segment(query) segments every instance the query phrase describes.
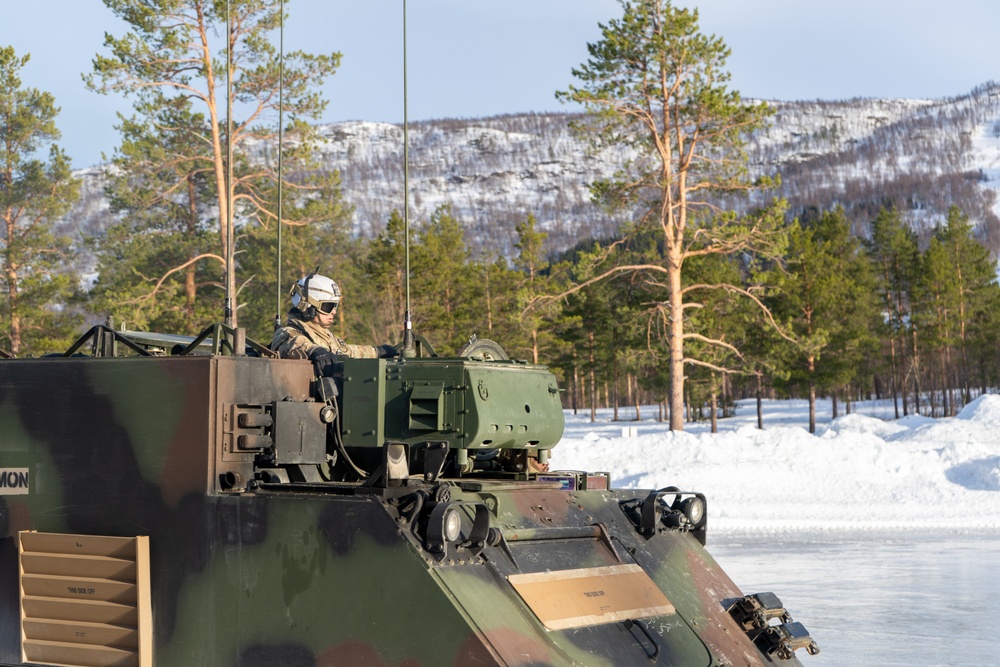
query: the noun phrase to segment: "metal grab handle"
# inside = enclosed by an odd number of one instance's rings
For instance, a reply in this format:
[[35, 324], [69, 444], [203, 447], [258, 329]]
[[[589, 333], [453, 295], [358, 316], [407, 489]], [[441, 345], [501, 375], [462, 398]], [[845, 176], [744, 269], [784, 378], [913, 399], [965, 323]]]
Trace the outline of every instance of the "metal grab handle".
[[523, 541], [550, 540], [591, 539], [600, 539], [602, 535], [600, 525], [588, 525], [586, 526], [558, 526], [512, 529], [507, 529], [504, 533], [504, 537], [508, 542]]
[[629, 619], [624, 621], [624, 626], [631, 632], [633, 627], [638, 627], [644, 635], [653, 648], [651, 653], [643, 644], [643, 648], [651, 662], [656, 662], [660, 649], [653, 633], [643, 621]]

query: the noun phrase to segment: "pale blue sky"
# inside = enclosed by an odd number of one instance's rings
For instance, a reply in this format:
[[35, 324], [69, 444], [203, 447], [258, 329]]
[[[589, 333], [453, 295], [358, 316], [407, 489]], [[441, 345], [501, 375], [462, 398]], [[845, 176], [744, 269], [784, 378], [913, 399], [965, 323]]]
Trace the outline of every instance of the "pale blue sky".
[[[943, 97], [964, 94], [977, 85], [1000, 78], [1000, 3], [995, 0], [954, 0], [948, 3], [924, 0], [701, 0], [676, 4], [700, 7], [702, 31], [721, 36], [733, 51], [729, 64], [733, 86], [747, 97], [789, 100], [864, 97]], [[493, 114], [568, 109], [554, 100], [554, 93], [572, 83], [570, 70], [586, 59], [586, 44], [599, 38], [598, 24], [621, 14], [617, 0], [408, 0], [409, 118], [480, 117]], [[94, 164], [117, 145], [114, 111], [128, 111], [126, 102], [86, 91], [80, 77], [101, 48], [105, 30], [120, 36], [124, 28], [100, 0], [0, 0], [0, 45], [13, 45], [19, 54], [30, 52], [33, 58], [23, 73], [24, 84], [52, 92], [61, 108], [62, 144], [78, 168]], [[285, 49], [344, 53], [342, 67], [326, 86], [328, 121], [355, 119], [395, 122], [402, 121], [401, 0], [285, 0], [290, 17], [285, 31]]]

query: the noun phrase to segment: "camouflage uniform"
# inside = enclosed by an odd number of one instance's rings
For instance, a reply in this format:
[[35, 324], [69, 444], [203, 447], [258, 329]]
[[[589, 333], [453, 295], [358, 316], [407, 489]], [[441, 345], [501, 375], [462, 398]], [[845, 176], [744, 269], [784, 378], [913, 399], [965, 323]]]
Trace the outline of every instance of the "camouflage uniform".
[[351, 345], [314, 321], [302, 320], [300, 311], [294, 310], [289, 313], [287, 324], [276, 331], [269, 348], [278, 353], [281, 358], [308, 358], [318, 348], [323, 348], [338, 356], [357, 358], [377, 358], [381, 355], [376, 347], [365, 345]]

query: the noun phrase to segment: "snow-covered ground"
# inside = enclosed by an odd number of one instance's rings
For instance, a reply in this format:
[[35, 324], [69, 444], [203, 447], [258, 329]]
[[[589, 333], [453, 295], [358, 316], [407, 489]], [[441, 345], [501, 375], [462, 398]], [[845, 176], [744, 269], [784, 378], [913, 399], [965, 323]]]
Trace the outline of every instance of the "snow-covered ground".
[[[687, 424], [684, 432], [670, 432], [666, 423], [656, 422], [656, 407], [644, 408], [641, 421], [623, 421], [635, 416], [634, 408], [619, 409], [620, 422], [611, 421], [611, 410], [599, 410], [596, 422], [590, 422], [589, 411], [567, 412], [566, 434], [552, 453], [551, 469], [610, 471], [614, 487], [651, 489], [671, 486], [707, 494], [710, 534], [785, 531], [899, 531], [1000, 532], [1000, 395], [984, 395], [967, 405], [956, 418], [936, 419], [912, 416], [893, 421], [892, 404], [857, 404], [857, 412], [831, 420], [831, 403], [819, 402], [816, 435], [808, 434], [806, 401], [769, 401], [764, 403], [764, 431], [756, 428], [756, 407], [753, 400], [739, 402], [735, 417], [719, 420], [719, 432], [711, 435], [708, 423]], [[624, 429], [637, 429], [637, 435], [623, 437]]]

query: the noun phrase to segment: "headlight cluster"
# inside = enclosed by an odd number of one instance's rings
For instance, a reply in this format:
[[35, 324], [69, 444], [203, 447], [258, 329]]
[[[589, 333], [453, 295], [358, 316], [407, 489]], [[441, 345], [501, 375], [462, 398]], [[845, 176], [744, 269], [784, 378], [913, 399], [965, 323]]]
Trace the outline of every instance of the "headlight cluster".
[[682, 491], [676, 487], [667, 487], [656, 491], [652, 491], [640, 505], [638, 530], [644, 535], [651, 536], [664, 529], [682, 530], [691, 532], [704, 545], [707, 528], [707, 503], [704, 494]]
[[489, 511], [485, 504], [459, 501], [448, 501], [436, 503], [430, 511], [425, 529], [424, 544], [426, 549], [440, 559], [456, 556], [459, 551], [464, 551], [474, 556], [481, 552], [489, 533]]

